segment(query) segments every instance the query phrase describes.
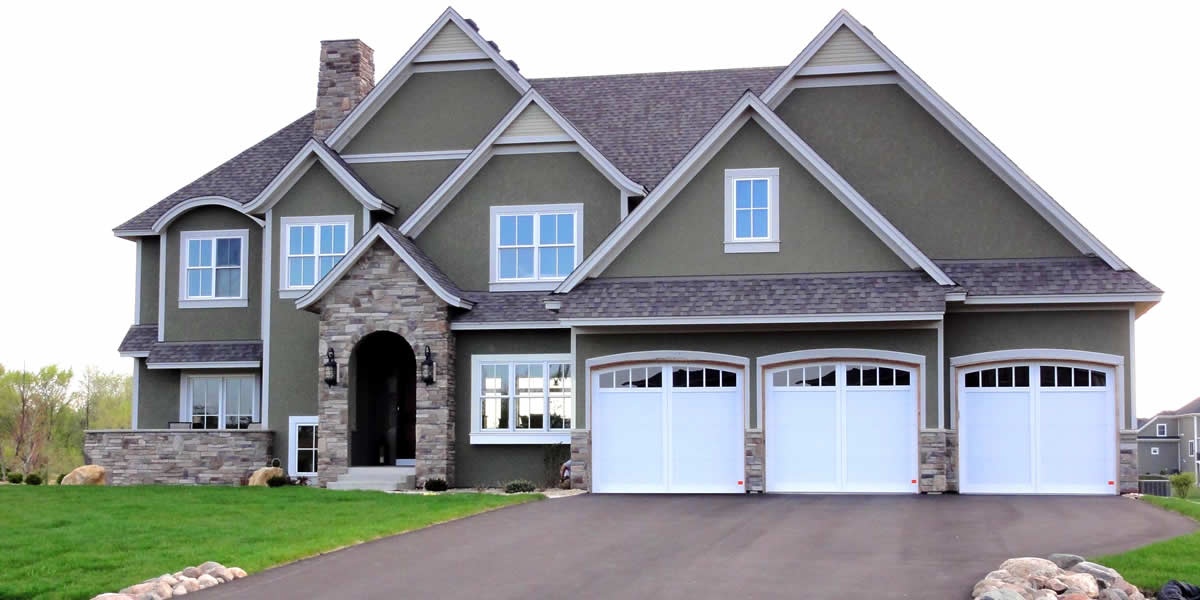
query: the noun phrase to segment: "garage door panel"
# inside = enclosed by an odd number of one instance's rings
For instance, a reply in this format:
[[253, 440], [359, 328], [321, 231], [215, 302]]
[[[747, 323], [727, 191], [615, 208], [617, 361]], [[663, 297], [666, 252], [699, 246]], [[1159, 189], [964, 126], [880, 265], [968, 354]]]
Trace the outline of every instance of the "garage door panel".
[[1031, 491], [1033, 487], [1031, 426], [1032, 420], [1030, 393], [1026, 390], [1010, 392], [976, 392], [964, 394], [964, 402], [969, 404], [969, 410], [964, 411], [960, 428], [971, 436], [961, 443], [966, 461], [962, 487], [964, 492], [993, 490], [999, 492], [1015, 492]]
[[846, 393], [846, 421], [845, 428], [846, 478], [845, 491], [858, 492], [910, 492], [913, 488], [912, 480], [916, 477], [914, 453], [917, 421], [912, 391], [907, 389], [877, 390], [849, 388]]
[[744, 462], [730, 460], [731, 456], [742, 457], [744, 444], [742, 427], [731, 427], [730, 423], [742, 423], [742, 408], [733, 389], [721, 389], [717, 391], [675, 390], [672, 395], [670, 424], [671, 490], [675, 492], [740, 492], [739, 482], [744, 479]]
[[827, 491], [838, 488], [838, 392], [834, 389], [825, 391], [776, 389], [770, 394], [766, 408], [766, 426], [765, 445], [767, 468], [766, 487], [768, 491]]
[[660, 491], [666, 485], [665, 466], [665, 442], [663, 433], [664, 415], [664, 398], [660, 393], [639, 391], [604, 391], [596, 394], [593, 404], [593, 489], [598, 492]]
[[1039, 491], [1049, 493], [1108, 493], [1112, 491], [1106, 483], [1113, 478], [1111, 470], [1115, 423], [1113, 411], [1105, 405], [1105, 393], [1092, 391], [1043, 391], [1040, 395], [1040, 416]]

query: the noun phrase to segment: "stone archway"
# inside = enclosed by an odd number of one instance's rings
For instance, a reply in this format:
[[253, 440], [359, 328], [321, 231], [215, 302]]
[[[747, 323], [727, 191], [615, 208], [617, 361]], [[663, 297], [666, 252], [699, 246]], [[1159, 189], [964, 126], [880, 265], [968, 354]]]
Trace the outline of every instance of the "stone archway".
[[418, 376], [415, 351], [402, 336], [389, 331], [377, 331], [364, 336], [351, 352], [348, 374], [345, 382], [349, 388], [350, 466], [394, 466], [415, 464], [415, 392]]
[[[317, 479], [320, 485], [335, 481], [349, 469], [351, 456], [349, 423], [350, 401], [347, 383], [352, 352], [362, 339], [375, 332], [385, 331], [397, 334], [405, 339], [417, 357], [423, 357], [427, 345], [438, 364], [438, 380], [430, 386], [417, 378], [415, 389], [416, 434], [415, 447], [415, 471], [419, 487], [428, 479], [442, 479], [454, 485], [454, 340], [449, 327], [449, 306], [384, 242], [376, 241], [309, 310], [319, 313], [320, 357], [332, 347], [339, 370], [338, 384], [332, 387], [320, 382], [318, 400], [320, 441]], [[321, 370], [323, 358], [316, 365]]]

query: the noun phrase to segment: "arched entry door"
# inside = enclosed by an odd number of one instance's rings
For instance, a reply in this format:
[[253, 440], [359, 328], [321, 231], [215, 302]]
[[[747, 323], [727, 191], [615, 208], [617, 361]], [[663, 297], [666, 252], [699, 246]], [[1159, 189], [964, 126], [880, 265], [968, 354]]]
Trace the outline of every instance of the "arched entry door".
[[415, 457], [415, 403], [416, 361], [413, 349], [402, 336], [388, 331], [380, 331], [369, 334], [360, 340], [351, 353], [349, 378], [350, 434], [350, 466], [379, 466], [412, 465]]

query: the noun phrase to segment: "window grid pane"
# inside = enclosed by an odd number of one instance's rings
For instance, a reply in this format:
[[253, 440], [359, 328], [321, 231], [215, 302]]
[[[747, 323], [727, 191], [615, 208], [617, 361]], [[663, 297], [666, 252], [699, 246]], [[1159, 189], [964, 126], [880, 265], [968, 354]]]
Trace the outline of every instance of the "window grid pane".
[[327, 223], [321, 224], [288, 225], [287, 283], [288, 287], [311, 287], [328, 273], [342, 258], [346, 253], [349, 238], [348, 225], [344, 223]]
[[734, 239], [769, 239], [769, 184], [767, 179], [739, 179], [734, 182], [735, 191], [734, 210]]
[[565, 277], [574, 269], [576, 256], [575, 247], [575, 213], [541, 213], [527, 214], [499, 215], [497, 219], [496, 280], [525, 280], [558, 279]]

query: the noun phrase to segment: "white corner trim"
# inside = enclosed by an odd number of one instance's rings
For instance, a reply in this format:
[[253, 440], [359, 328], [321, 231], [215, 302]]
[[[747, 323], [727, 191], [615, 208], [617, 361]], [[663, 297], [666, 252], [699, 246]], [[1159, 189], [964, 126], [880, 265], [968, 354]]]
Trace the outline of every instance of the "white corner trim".
[[139, 237], [135, 242], [135, 285], [134, 314], [133, 323], [137, 325], [141, 324], [141, 317], [140, 313], [141, 307], [142, 275], [141, 277], [142, 265], [142, 260], [143, 240]]
[[[579, 265], [583, 251], [584, 207], [583, 203], [566, 203], [562, 204], [502, 205], [489, 207], [489, 236], [488, 265], [489, 291], [553, 291], [563, 279], [562, 277], [540, 278], [540, 249], [539, 218], [542, 214], [555, 213], [559, 214], [568, 213], [573, 215], [574, 247], [573, 257], [574, 261], [573, 269]], [[499, 230], [499, 218], [506, 215], [533, 215], [534, 265], [533, 263], [534, 277], [529, 279], [500, 279], [498, 256]]]
[[429, 57], [444, 60], [471, 60], [477, 58], [487, 58], [502, 76], [520, 93], [524, 93], [531, 88], [529, 82], [510, 64], [470, 25], [452, 8], [447, 8], [366, 96], [328, 136], [326, 143], [339, 152], [404, 83], [417, 66], [414, 62], [424, 49], [446, 24], [451, 22], [476, 44], [481, 54]]
[[[288, 420], [288, 470], [289, 476], [316, 476], [318, 472], [301, 472], [296, 470], [297, 459], [298, 455], [298, 437], [296, 434], [298, 426], [303, 425], [307, 425], [318, 426], [318, 440], [320, 435], [319, 428], [319, 416], [307, 416], [289, 415]], [[265, 424], [266, 418], [265, 416], [261, 419]]]
[[[507, 129], [523, 112], [530, 104], [535, 103], [561, 128], [568, 134], [566, 140], [576, 143], [584, 157], [618, 188], [635, 195], [644, 193], [644, 188], [620, 172], [611, 162], [592, 146], [582, 134], [534, 89], [530, 88], [488, 134], [455, 169], [404, 222], [399, 229], [405, 235], [417, 237], [445, 206], [482, 167], [495, 152], [494, 147]], [[556, 139], [547, 143], [559, 143], [564, 140]]]
[[1091, 363], [1115, 367], [1123, 366], [1125, 362], [1124, 357], [1117, 355], [1086, 351], [1063, 349], [1032, 348], [994, 351], [970, 354], [950, 358], [950, 366], [958, 367], [997, 362], [1024, 361], [1063, 361]]
[[953, 427], [952, 416], [946, 413], [945, 398], [946, 378], [943, 372], [946, 364], [944, 353], [945, 346], [944, 321], [937, 322], [937, 342], [938, 346], [937, 355], [938, 388], [937, 390], [938, 412], [938, 429], [949, 429]]
[[204, 196], [189, 199], [177, 204], [158, 218], [152, 227], [153, 233], [163, 233], [171, 222], [192, 209], [205, 206], [222, 206], [244, 214], [260, 227], [264, 226], [264, 221], [246, 213], [245, 206], [241, 203], [226, 197], [218, 196]]
[[460, 160], [465, 158], [471, 153], [470, 149], [463, 150], [418, 151], [410, 152], [370, 153], [347, 155], [341, 155], [344, 161], [351, 164], [364, 163], [376, 163], [399, 162], [444, 160]]
[[159, 233], [159, 251], [158, 264], [159, 268], [158, 287], [158, 306], [157, 341], [161, 342], [164, 341], [165, 325], [166, 269], [167, 233]]
[[1078, 249], [1083, 253], [1097, 255], [1116, 270], [1129, 270], [1128, 266], [1084, 227], [982, 134], [893, 53], [869, 30], [843, 9], [838, 12], [835, 16], [763, 93], [761, 98], [771, 106], [777, 106], [786, 96], [790, 83], [824, 44], [840, 28], [845, 26], [882, 59], [901, 79], [900, 85], [937, 120], [965, 145]]
[[945, 313], [937, 312], [897, 312], [895, 313], [834, 313], [787, 315], [743, 315], [721, 316], [665, 317], [574, 318], [560, 319], [561, 324], [573, 327], [683, 325], [724, 325], [802, 323], [883, 322], [916, 321], [941, 321]]
[[208, 362], [173, 362], [147, 363], [147, 369], [224, 369], [247, 368], [257, 368], [261, 366], [261, 361], [210, 361]]
[[1121, 294], [1056, 294], [1034, 295], [982, 296], [966, 296], [964, 303], [968, 305], [1003, 304], [1057, 304], [1080, 303], [1116, 303], [1139, 302], [1157, 302], [1162, 300], [1162, 293], [1135, 293]]
[[[244, 308], [248, 306], [248, 275], [250, 268], [248, 257], [249, 247], [249, 229], [230, 229], [228, 230], [192, 230], [179, 232], [178, 260], [178, 291], [177, 296], [178, 308], [183, 309], [208, 308]], [[201, 298], [189, 298], [187, 290], [187, 278], [188, 242], [193, 239], [212, 239], [212, 266], [208, 267], [214, 271], [213, 285], [213, 297]], [[216, 238], [235, 238], [240, 240], [241, 257], [238, 268], [240, 272], [239, 295], [235, 297], [216, 297]]]
[[460, 308], [469, 309], [475, 304], [466, 299], [453, 295], [435, 279], [397, 242], [393, 239], [390, 233], [385, 232], [383, 224], [377, 224], [349, 250], [331, 271], [312, 288], [295, 302], [297, 309], [305, 309], [318, 300], [354, 265], [376, 240], [382, 239], [441, 299], [451, 305]]
[[451, 330], [471, 331], [472, 330], [509, 330], [532, 329], [566, 329], [569, 327], [562, 324], [557, 321], [509, 321], [487, 322], [467, 322], [451, 321], [450, 326]]
[[273, 207], [300, 179], [317, 161], [361, 204], [372, 210], [380, 210], [394, 215], [396, 209], [368, 190], [358, 178], [353, 175], [325, 144], [310, 139], [259, 194], [254, 200], [243, 207], [242, 211], [248, 213], [263, 212]]
[[[295, 216], [283, 217], [279, 218], [280, 240], [279, 249], [278, 290], [280, 299], [289, 299], [303, 297], [313, 286], [290, 287], [288, 283], [291, 277], [288, 271], [288, 263], [290, 244], [290, 227], [298, 225], [341, 225], [346, 227], [346, 234], [347, 254], [353, 245], [354, 233], [354, 215], [316, 215], [312, 216]], [[314, 238], [314, 245], [319, 244], [319, 230]], [[364, 216], [370, 214], [364, 206]], [[318, 248], [314, 247], [314, 251], [319, 256]], [[315, 266], [319, 271], [319, 260]]]
[[655, 350], [653, 351], [639, 351], [614, 354], [590, 358], [585, 361], [586, 368], [590, 370], [616, 364], [638, 362], [700, 362], [724, 364], [748, 369], [750, 362], [749, 358], [735, 355], [699, 351], [677, 350]]
[[926, 357], [920, 354], [860, 348], [825, 348], [778, 353], [762, 356], [756, 358], [756, 364], [761, 368], [768, 369], [780, 364], [821, 360], [842, 360], [846, 359], [881, 360], [908, 364], [924, 368]]
[[953, 281], [933, 262], [871, 205], [844, 179], [759, 99], [750, 92], [746, 92], [705, 135], [642, 202], [636, 215], [622, 221], [557, 289], [558, 294], [569, 292], [585, 278], [599, 274], [659, 214], [678, 192], [736, 132], [749, 119], [744, 113], [749, 112], [754, 120], [865, 225], [912, 269], [922, 269], [941, 285], [953, 285]]
[[140, 376], [140, 367], [136, 357], [133, 362], [132, 392], [131, 403], [131, 422], [130, 427], [134, 430], [138, 430], [139, 414]]
[[1128, 422], [1124, 427], [1136, 428], [1137, 421], [1136, 414], [1136, 386], [1135, 333], [1136, 311], [1135, 307], [1130, 307], [1129, 312], [1129, 382], [1130, 410], [1128, 416]]
[[274, 231], [273, 211], [269, 209], [266, 213], [266, 226], [263, 233], [263, 246], [261, 252], [263, 259], [261, 278], [261, 297], [260, 336], [263, 344], [262, 355], [262, 367], [260, 390], [260, 419], [266, 429], [270, 429], [269, 424], [270, 382], [271, 318], [272, 295], [272, 264], [274, 248]]

